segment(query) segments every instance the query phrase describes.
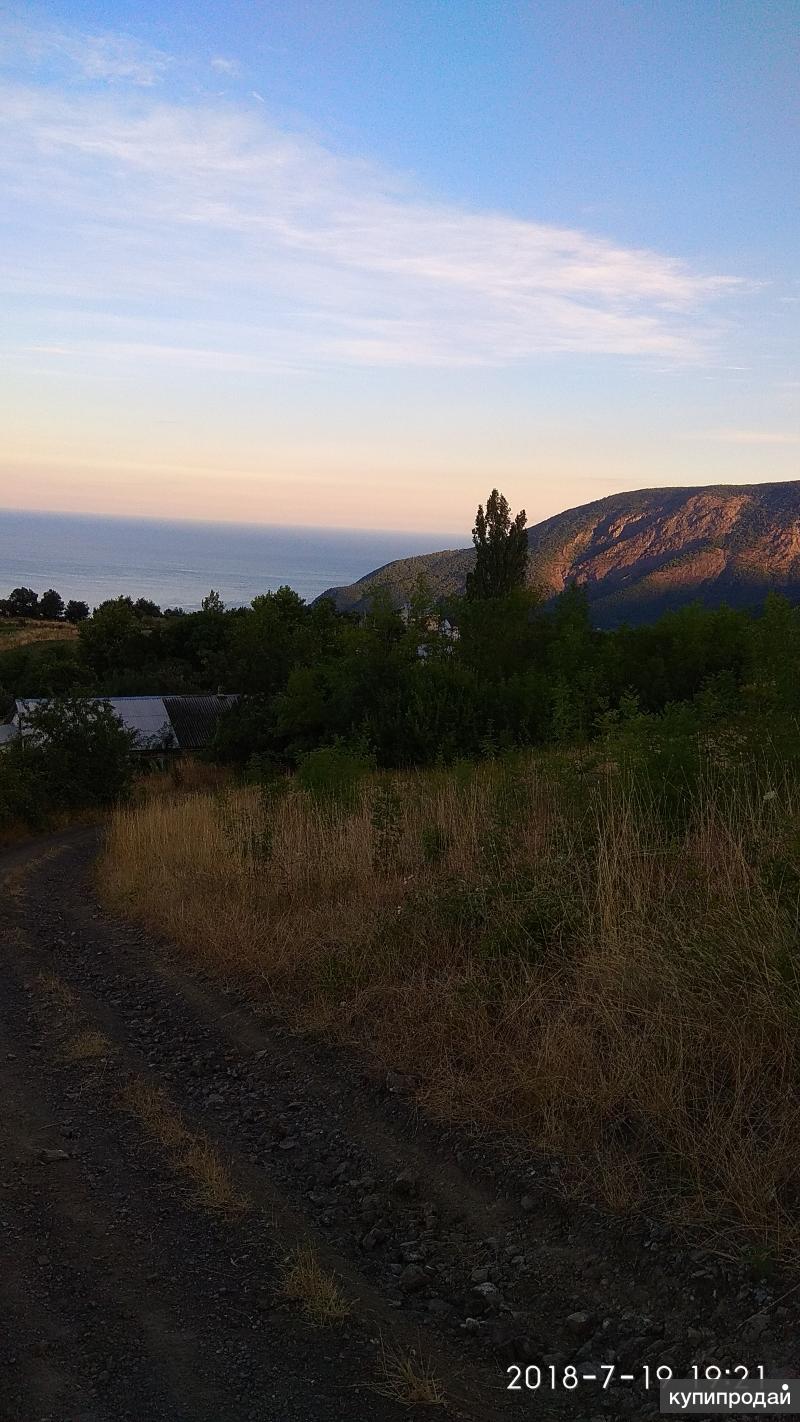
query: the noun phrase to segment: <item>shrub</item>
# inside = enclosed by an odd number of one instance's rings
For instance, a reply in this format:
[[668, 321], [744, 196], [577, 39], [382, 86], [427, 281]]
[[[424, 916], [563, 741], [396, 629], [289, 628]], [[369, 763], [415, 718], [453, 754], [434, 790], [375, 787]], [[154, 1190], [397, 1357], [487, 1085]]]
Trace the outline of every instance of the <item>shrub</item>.
[[309, 752], [302, 756], [297, 771], [297, 781], [317, 801], [341, 807], [353, 807], [357, 801], [361, 787], [365, 779], [374, 769], [374, 759], [362, 747], [353, 748], [341, 742]]
[[22, 733], [5, 748], [0, 759], [0, 823], [20, 821], [34, 828], [42, 825], [50, 813], [109, 805], [123, 796], [132, 785], [136, 734], [124, 728], [108, 702], [65, 697], [40, 704], [26, 716]]

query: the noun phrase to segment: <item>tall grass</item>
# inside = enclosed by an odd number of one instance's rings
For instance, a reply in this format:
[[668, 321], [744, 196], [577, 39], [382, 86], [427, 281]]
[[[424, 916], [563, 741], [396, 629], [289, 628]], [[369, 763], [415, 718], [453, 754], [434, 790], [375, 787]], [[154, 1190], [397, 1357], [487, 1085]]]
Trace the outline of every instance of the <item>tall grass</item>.
[[563, 775], [532, 759], [510, 765], [372, 778], [349, 804], [320, 800], [294, 786], [272, 795], [251, 786], [121, 809], [113, 821], [101, 873], [107, 894], [226, 977], [233, 977], [295, 1024], [357, 1045], [417, 1077], [422, 1101], [434, 1113], [505, 1131], [564, 1159], [567, 1179], [617, 1209], [642, 1205], [783, 1251], [800, 1244], [800, 1208], [794, 1156], [800, 1134], [800, 1023], [797, 958], [799, 809], [789, 788], [764, 787], [756, 775], [701, 778], [682, 822], [665, 821], [651, 795], [617, 772]]

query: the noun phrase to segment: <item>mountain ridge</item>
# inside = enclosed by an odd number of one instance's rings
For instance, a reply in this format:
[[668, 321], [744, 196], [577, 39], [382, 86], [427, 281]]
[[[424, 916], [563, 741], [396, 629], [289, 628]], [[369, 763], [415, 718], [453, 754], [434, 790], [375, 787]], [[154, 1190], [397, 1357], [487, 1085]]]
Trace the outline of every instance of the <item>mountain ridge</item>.
[[[528, 529], [529, 559], [528, 580], [548, 602], [573, 581], [585, 587], [596, 626], [646, 622], [696, 599], [708, 605], [752, 606], [773, 590], [800, 601], [800, 480], [742, 485], [674, 486], [613, 494], [555, 514]], [[377, 587], [384, 586], [397, 606], [408, 600], [420, 575], [424, 576], [437, 599], [462, 593], [474, 556], [474, 548], [452, 549], [396, 560], [370, 572], [353, 584], [329, 589], [322, 596], [332, 598], [340, 610], [364, 611]]]

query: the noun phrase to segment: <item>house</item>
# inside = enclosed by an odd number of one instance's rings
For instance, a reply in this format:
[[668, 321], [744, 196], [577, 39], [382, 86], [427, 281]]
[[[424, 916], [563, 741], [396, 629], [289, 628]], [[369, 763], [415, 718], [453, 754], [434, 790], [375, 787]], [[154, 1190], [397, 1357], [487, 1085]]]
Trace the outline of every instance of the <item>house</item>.
[[[439, 612], [434, 612], [424, 619], [420, 630], [429, 633], [432, 639], [442, 639], [443, 645], [451, 644], [457, 640], [460, 635], [458, 627], [451, 619]], [[411, 604], [404, 604], [398, 610], [399, 615], [406, 628], [410, 624], [412, 616]], [[424, 659], [430, 654], [430, 644], [421, 642], [416, 649], [418, 657]]]
[[[90, 699], [108, 702], [125, 728], [137, 734], [135, 749], [140, 752], [154, 754], [177, 753], [201, 749], [209, 743], [220, 716], [238, 701], [237, 695], [181, 695], [177, 696], [127, 696]], [[38, 706], [45, 703], [46, 697], [15, 701], [13, 709], [5, 723], [0, 725], [0, 748], [25, 730], [26, 717]]]

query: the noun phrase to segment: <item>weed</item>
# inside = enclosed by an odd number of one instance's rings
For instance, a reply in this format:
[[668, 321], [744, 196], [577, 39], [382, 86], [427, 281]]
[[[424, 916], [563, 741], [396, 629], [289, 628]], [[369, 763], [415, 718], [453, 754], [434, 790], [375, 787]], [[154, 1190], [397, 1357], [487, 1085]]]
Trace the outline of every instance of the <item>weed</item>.
[[169, 1152], [172, 1165], [177, 1173], [188, 1178], [195, 1188], [198, 1201], [205, 1207], [232, 1216], [241, 1215], [249, 1206], [249, 1202], [237, 1189], [226, 1165], [210, 1142], [200, 1135], [191, 1133], [184, 1124], [177, 1110], [168, 1099], [163, 1090], [141, 1079], [134, 1079], [122, 1094], [122, 1104], [140, 1123], [155, 1142]]
[[381, 1339], [381, 1351], [378, 1367], [380, 1381], [375, 1390], [404, 1406], [442, 1406], [445, 1402], [443, 1390], [430, 1365], [413, 1351], [405, 1352], [397, 1348], [387, 1348]]
[[101, 1033], [91, 1029], [86, 1029], [77, 1033], [64, 1048], [63, 1055], [65, 1060], [76, 1063], [89, 1061], [108, 1057], [113, 1050], [108, 1038]]
[[312, 1246], [304, 1245], [296, 1248], [286, 1262], [280, 1284], [280, 1291], [285, 1298], [299, 1304], [310, 1321], [319, 1324], [328, 1325], [343, 1321], [351, 1313], [351, 1306], [344, 1296], [333, 1274], [323, 1269]]

